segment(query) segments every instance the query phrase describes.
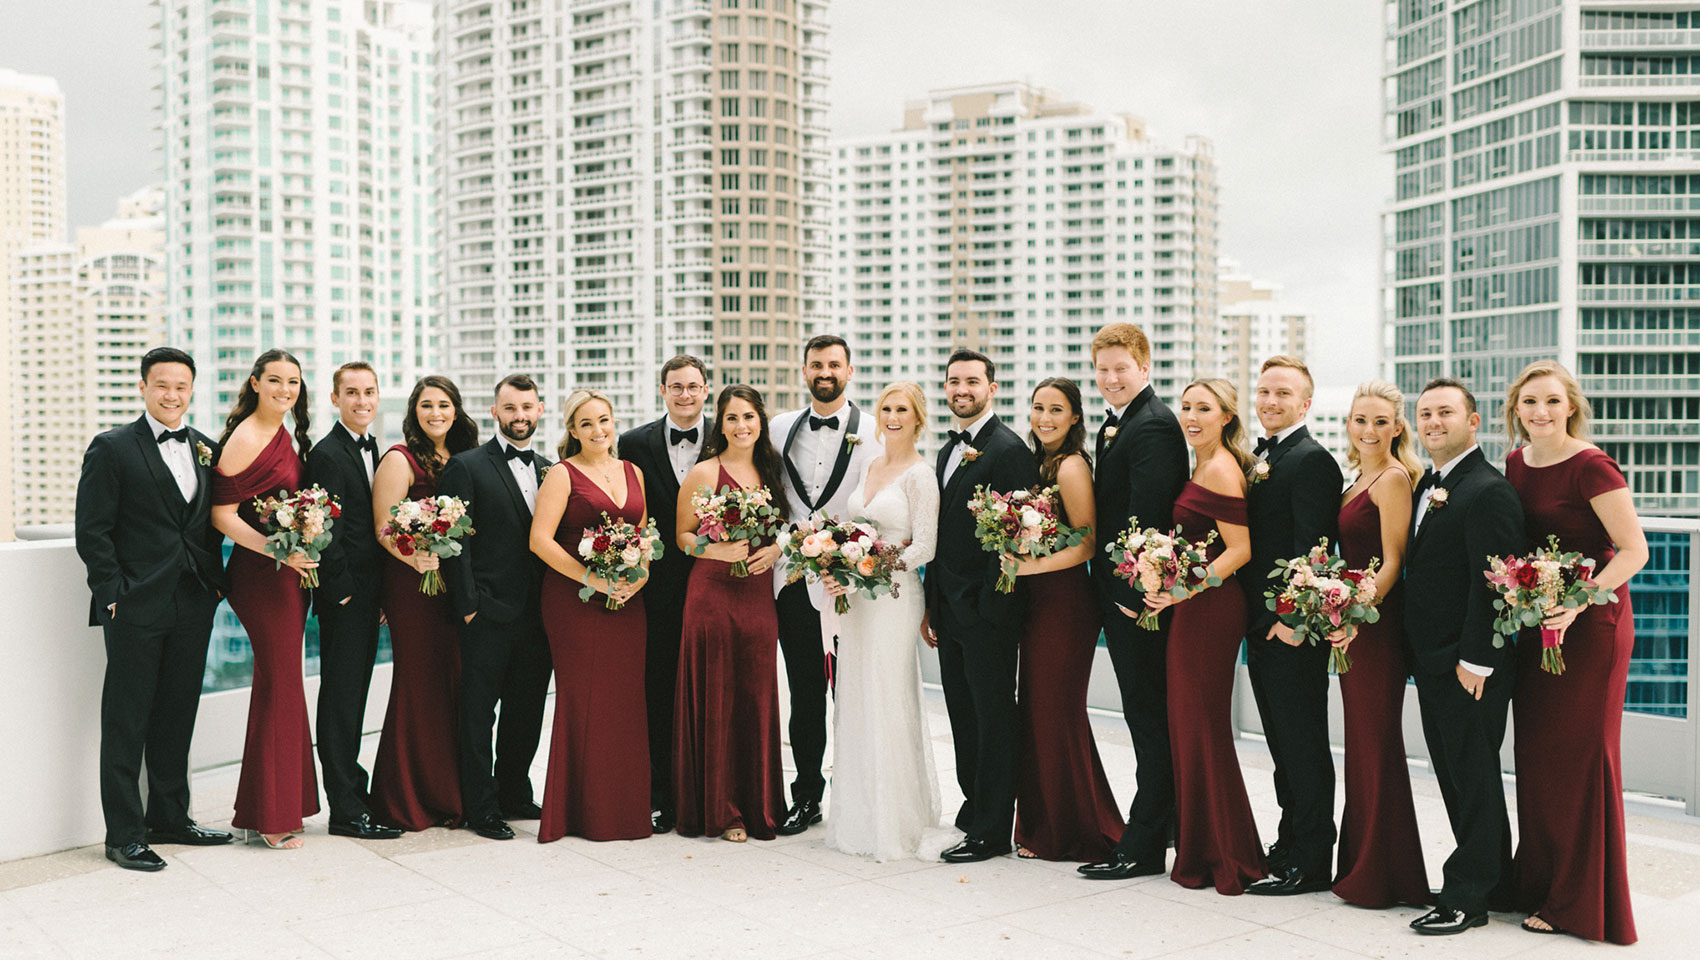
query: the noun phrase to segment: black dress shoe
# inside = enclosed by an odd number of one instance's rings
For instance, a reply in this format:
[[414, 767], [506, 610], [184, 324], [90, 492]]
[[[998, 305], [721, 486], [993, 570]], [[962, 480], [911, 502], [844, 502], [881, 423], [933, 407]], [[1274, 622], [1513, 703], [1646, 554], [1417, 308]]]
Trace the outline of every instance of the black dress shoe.
[[676, 825], [676, 817], [673, 812], [661, 809], [652, 810], [652, 829], [655, 834], [664, 834], [672, 831]]
[[124, 869], [152, 872], [164, 869], [168, 864], [145, 843], [131, 843], [122, 845], [105, 845], [105, 857]]
[[540, 820], [542, 812], [540, 806], [532, 800], [526, 800], [521, 804], [509, 806], [504, 805], [501, 809], [501, 818], [508, 820]]
[[1088, 879], [1113, 880], [1159, 875], [1165, 872], [1165, 866], [1162, 860], [1144, 861], [1135, 860], [1119, 852], [1112, 852], [1110, 858], [1104, 861], [1085, 864], [1078, 867], [1077, 872]]
[[1270, 876], [1285, 873], [1290, 864], [1290, 850], [1279, 840], [1266, 846], [1265, 860]]
[[401, 837], [404, 832], [401, 828], [376, 822], [369, 813], [363, 813], [355, 818], [331, 822], [329, 826], [329, 834], [367, 840], [376, 840], [395, 839]]
[[509, 840], [514, 838], [515, 834], [512, 828], [498, 815], [492, 814], [476, 821], [467, 823], [466, 828], [472, 830], [480, 836], [491, 840]]
[[1246, 888], [1245, 893], [1253, 895], [1276, 896], [1283, 896], [1325, 891], [1331, 889], [1331, 882], [1325, 877], [1312, 877], [1296, 867], [1287, 866], [1284, 870], [1272, 873], [1264, 878], [1253, 883]]
[[774, 828], [779, 835], [789, 836], [803, 833], [811, 825], [821, 823], [823, 818], [819, 801], [798, 801], [789, 811], [784, 821]]
[[1452, 935], [1461, 933], [1471, 928], [1486, 925], [1489, 917], [1485, 911], [1473, 914], [1468, 914], [1443, 906], [1437, 906], [1428, 913], [1412, 921], [1409, 925], [1420, 935]]
[[941, 853], [941, 861], [949, 863], [964, 863], [979, 862], [1010, 854], [1012, 847], [1006, 842], [1000, 844], [966, 837], [963, 841]]
[[179, 827], [164, 829], [148, 829], [145, 840], [150, 844], [173, 844], [199, 846], [223, 845], [233, 842], [234, 836], [229, 832], [203, 827], [191, 820]]

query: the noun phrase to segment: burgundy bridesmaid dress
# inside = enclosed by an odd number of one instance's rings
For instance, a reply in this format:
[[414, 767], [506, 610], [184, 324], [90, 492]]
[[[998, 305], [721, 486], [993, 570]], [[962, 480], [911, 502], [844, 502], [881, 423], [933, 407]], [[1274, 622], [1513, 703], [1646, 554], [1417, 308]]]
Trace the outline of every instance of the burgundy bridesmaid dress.
[[1027, 576], [1027, 623], [1021, 641], [1018, 683], [1022, 730], [1021, 762], [1017, 783], [1016, 842], [1041, 859], [1092, 862], [1106, 860], [1126, 826], [1102, 766], [1086, 710], [1087, 689], [1101, 625], [1099, 609], [1084, 562], [1071, 568]]
[[[1176, 605], [1166, 647], [1167, 707], [1174, 771], [1177, 826], [1176, 855], [1170, 879], [1190, 889], [1212, 886], [1222, 895], [1237, 895], [1264, 875], [1263, 853], [1235, 749], [1231, 702], [1238, 656], [1246, 625], [1243, 592], [1234, 575]], [[1245, 498], [1220, 494], [1188, 480], [1175, 503], [1173, 520], [1188, 540], [1200, 539], [1219, 522], [1247, 524]], [[1212, 561], [1225, 550], [1219, 537], [1206, 553]]]
[[[447, 591], [432, 597], [419, 592], [422, 573], [385, 551], [381, 582], [381, 604], [390, 633], [393, 657], [390, 695], [373, 771], [370, 803], [376, 820], [412, 831], [459, 824], [462, 815], [457, 748], [460, 660], [458, 635]], [[403, 444], [390, 448], [406, 459], [415, 479], [405, 496], [410, 500], [436, 496], [436, 482]]]
[[[1634, 626], [1627, 584], [1617, 590], [1617, 603], [1587, 608], [1569, 627], [1562, 647], [1566, 671], [1560, 676], [1542, 671], [1539, 630], [1525, 630], [1518, 639], [1514, 710], [1519, 838], [1514, 864], [1519, 904], [1560, 929], [1585, 939], [1631, 945], [1637, 940], [1627, 876], [1625, 826], [1622, 798], [1621, 732], [1627, 675], [1634, 644]], [[1559, 463], [1539, 468], [1527, 466], [1520, 448], [1507, 457], [1506, 475], [1521, 497], [1530, 549], [1546, 545], [1548, 535], [1557, 535], [1562, 550], [1582, 552], [1602, 570], [1616, 552], [1590, 501], [1593, 497], [1628, 486], [1620, 469], [1610, 455], [1590, 447]]]
[[[1344, 709], [1345, 765], [1345, 796], [1337, 853], [1337, 869], [1333, 892], [1342, 899], [1362, 907], [1383, 908], [1397, 904], [1426, 905], [1430, 899], [1402, 732], [1402, 712], [1409, 672], [1402, 632], [1402, 589], [1397, 583], [1381, 603], [1378, 623], [1362, 625], [1349, 648], [1352, 666], [1339, 680]], [[1380, 512], [1366, 488], [1342, 508], [1339, 515], [1340, 552], [1351, 569], [1360, 569], [1382, 554]]]
[[[596, 593], [586, 602], [577, 596], [583, 584], [546, 568], [541, 589], [542, 616], [554, 663], [556, 694], [538, 841], [549, 842], [570, 834], [593, 840], [626, 840], [647, 837], [652, 833], [645, 677], [647, 627], [642, 590], [617, 610], [605, 609], [605, 595]], [[618, 504], [572, 463], [564, 461], [554, 469], [567, 469], [573, 485], [554, 539], [579, 561], [579, 543], [586, 531], [603, 524], [603, 515], [640, 526], [646, 513], [643, 491], [636, 467], [622, 460], [626, 484], [624, 503]]]
[[[304, 630], [308, 600], [299, 574], [287, 566], [279, 567], [274, 558], [237, 546], [232, 552], [228, 568], [230, 605], [244, 626], [254, 653], [250, 708], [232, 826], [270, 835], [300, 831], [304, 818], [319, 812], [318, 792], [303, 682]], [[283, 426], [249, 466], [232, 477], [215, 468], [212, 492], [214, 505], [237, 504], [239, 517], [257, 530], [263, 529], [252, 503], [255, 497], [295, 493], [301, 486], [305, 467]]]
[[[677, 831], [682, 836], [717, 835], [739, 826], [753, 839], [771, 840], [784, 811], [778, 716], [777, 667], [777, 617], [771, 572], [739, 579], [730, 574], [730, 563], [698, 558], [688, 578], [676, 693], [673, 766], [677, 800]], [[716, 487], [738, 486], [736, 480], [721, 466]]]

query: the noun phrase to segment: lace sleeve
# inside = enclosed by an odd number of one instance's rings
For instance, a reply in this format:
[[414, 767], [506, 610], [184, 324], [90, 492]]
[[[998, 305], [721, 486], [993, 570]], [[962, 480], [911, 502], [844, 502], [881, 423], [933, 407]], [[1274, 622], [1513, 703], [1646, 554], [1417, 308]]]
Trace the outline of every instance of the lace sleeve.
[[908, 498], [911, 512], [911, 543], [901, 556], [908, 570], [913, 571], [933, 559], [936, 549], [940, 496], [938, 487], [932, 471], [928, 469], [911, 469], [903, 479], [905, 492]]

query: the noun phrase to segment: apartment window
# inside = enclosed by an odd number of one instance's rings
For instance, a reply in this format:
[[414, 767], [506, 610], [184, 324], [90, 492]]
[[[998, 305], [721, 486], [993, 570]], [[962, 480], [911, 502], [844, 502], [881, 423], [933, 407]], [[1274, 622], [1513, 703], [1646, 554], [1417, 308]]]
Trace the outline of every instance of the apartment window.
[[720, 155], [720, 161], [723, 166], [736, 166], [740, 164], [740, 151], [737, 149], [722, 149]]
[[723, 190], [736, 190], [740, 189], [739, 181], [739, 174], [735, 173], [722, 173], [720, 179], [720, 188]]
[[724, 70], [720, 72], [720, 87], [724, 90], [735, 90], [739, 89], [739, 71], [735, 70]]
[[732, 43], [722, 43], [720, 46], [720, 60], [724, 63], [739, 63], [739, 44], [734, 42]]
[[740, 115], [739, 99], [735, 97], [729, 98], [722, 98], [720, 102], [720, 116], [727, 118], [734, 118]]

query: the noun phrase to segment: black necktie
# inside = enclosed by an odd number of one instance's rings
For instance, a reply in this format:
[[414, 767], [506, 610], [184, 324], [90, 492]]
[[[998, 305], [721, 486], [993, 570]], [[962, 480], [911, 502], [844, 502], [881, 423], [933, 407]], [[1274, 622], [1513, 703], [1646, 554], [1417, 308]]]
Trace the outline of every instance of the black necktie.
[[969, 444], [972, 440], [972, 436], [968, 431], [964, 430], [959, 431], [953, 430], [948, 432], [952, 445], [959, 444]]
[[531, 449], [521, 449], [510, 445], [506, 450], [506, 457], [508, 460], [519, 459], [528, 466], [533, 465], [534, 453]]
[[694, 444], [698, 441], [699, 431], [697, 427], [693, 427], [687, 430], [670, 429], [669, 435], [670, 444], [677, 445], [683, 442], [688, 441]]
[[1278, 440], [1272, 437], [1264, 437], [1256, 440], [1254, 447], [1254, 455], [1263, 455], [1266, 451], [1270, 451], [1278, 445]]
[[823, 418], [812, 415], [809, 416], [809, 425], [811, 430], [818, 430], [824, 428], [836, 430], [839, 425], [839, 418], [835, 415]]
[[157, 437], [158, 443], [163, 444], [169, 441], [177, 441], [188, 442], [188, 428], [184, 427], [174, 431], [168, 430], [161, 432]]

